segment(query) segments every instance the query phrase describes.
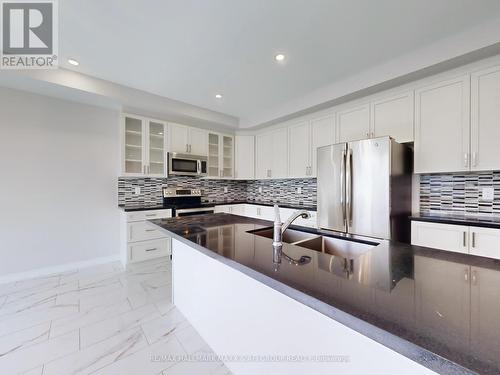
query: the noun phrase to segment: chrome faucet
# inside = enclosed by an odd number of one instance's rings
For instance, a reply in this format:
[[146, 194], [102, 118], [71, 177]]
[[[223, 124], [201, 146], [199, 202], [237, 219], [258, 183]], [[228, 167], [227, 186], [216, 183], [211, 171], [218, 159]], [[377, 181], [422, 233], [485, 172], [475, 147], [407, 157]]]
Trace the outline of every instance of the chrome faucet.
[[283, 234], [288, 228], [297, 218], [301, 217], [307, 219], [311, 217], [310, 213], [304, 210], [300, 210], [293, 213], [284, 224], [281, 221], [280, 214], [278, 205], [274, 205], [275, 217], [274, 223], [273, 240], [273, 248], [281, 248], [283, 244], [282, 241]]

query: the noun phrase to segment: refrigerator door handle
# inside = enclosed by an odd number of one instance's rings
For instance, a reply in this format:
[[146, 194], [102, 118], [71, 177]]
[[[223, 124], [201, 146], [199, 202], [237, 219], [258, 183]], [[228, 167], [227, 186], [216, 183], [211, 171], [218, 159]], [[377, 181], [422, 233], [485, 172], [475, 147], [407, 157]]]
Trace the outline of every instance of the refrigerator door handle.
[[346, 170], [346, 202], [347, 218], [348, 226], [352, 225], [352, 150], [348, 149], [347, 153]]
[[347, 221], [346, 214], [346, 204], [345, 200], [346, 190], [346, 175], [345, 177], [346, 171], [346, 151], [345, 148], [342, 152], [341, 166], [340, 175], [340, 184], [341, 188], [340, 201], [342, 212], [343, 224], [346, 230], [346, 219]]

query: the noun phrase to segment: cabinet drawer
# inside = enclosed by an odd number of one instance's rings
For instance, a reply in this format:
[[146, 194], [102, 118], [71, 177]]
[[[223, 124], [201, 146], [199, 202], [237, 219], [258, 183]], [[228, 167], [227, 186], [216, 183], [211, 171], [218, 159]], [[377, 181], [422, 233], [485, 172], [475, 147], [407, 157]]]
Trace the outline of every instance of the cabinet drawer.
[[165, 238], [167, 237], [160, 229], [147, 221], [139, 221], [137, 222], [132, 222], [127, 224], [127, 241], [132, 242], [148, 240], [154, 239]]
[[141, 221], [155, 219], [166, 218], [170, 218], [171, 216], [171, 210], [169, 209], [162, 209], [158, 210], [138, 211], [136, 211], [127, 213], [127, 222]]
[[463, 253], [468, 253], [468, 245], [469, 227], [467, 226], [433, 223], [413, 221], [411, 228], [411, 241], [412, 245], [416, 245], [438, 249]]
[[145, 242], [132, 243], [128, 245], [129, 253], [129, 258], [131, 262], [136, 262], [170, 255], [170, 239], [159, 239], [161, 240], [143, 241]]

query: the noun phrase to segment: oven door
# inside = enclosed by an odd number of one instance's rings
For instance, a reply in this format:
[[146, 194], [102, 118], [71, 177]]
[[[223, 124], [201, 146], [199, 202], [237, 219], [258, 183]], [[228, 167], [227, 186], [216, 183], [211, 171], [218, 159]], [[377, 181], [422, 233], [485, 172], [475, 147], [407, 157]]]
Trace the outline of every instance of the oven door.
[[206, 175], [206, 157], [189, 155], [174, 153], [168, 153], [168, 175], [200, 176]]
[[179, 217], [190, 216], [206, 214], [214, 213], [214, 208], [212, 207], [208, 207], [204, 208], [193, 208], [175, 209], [175, 217]]

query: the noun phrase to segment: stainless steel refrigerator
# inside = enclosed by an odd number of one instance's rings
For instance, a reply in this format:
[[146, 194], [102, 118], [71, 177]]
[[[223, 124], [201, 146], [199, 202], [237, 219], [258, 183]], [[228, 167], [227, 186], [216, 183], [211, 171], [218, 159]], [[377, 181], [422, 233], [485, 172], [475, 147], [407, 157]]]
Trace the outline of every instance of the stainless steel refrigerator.
[[411, 195], [412, 153], [410, 148], [387, 137], [376, 138], [326, 146], [317, 149], [317, 174], [318, 224], [320, 228], [358, 235], [409, 242], [410, 233]]

